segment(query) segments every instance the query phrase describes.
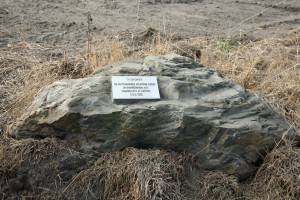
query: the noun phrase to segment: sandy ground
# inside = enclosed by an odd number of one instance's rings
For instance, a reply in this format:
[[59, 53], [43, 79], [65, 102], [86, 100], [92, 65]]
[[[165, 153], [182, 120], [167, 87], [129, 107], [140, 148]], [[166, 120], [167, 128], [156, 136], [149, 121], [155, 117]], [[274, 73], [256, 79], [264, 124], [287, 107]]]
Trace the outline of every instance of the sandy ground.
[[233, 35], [244, 33], [249, 34], [255, 37], [272, 37], [277, 36], [283, 32], [296, 27], [300, 27], [300, 0], [266, 0], [262, 1], [254, 0], [12, 0], [0, 0], [0, 48], [6, 47], [9, 44], [21, 41], [33, 43], [40, 43], [53, 46], [62, 46], [65, 48], [72, 48], [81, 47], [86, 40], [87, 22], [87, 13], [90, 12], [93, 19], [92, 25], [92, 32], [94, 37], [99, 37], [105, 35], [117, 35], [124, 32], [135, 33], [148, 27], [152, 27], [166, 33], [174, 33], [184, 37], [199, 36], [204, 36], [215, 37]]

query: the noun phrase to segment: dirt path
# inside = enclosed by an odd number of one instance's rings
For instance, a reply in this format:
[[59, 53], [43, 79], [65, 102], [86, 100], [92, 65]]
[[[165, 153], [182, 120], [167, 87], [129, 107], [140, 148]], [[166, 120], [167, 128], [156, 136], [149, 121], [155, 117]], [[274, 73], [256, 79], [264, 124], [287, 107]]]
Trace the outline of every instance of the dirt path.
[[247, 33], [259, 37], [266, 37], [275, 36], [292, 28], [300, 27], [300, 0], [288, 0], [284, 1], [274, 0], [266, 0], [262, 1], [252, 0], [142, 0], [138, 1], [130, 0], [23, 0], [0, 0], [0, 47], [5, 47], [10, 43], [22, 41], [62, 46], [66, 48], [80, 47], [86, 40], [86, 29], [87, 13], [90, 12], [93, 19], [93, 34], [95, 38], [102, 35], [115, 35], [121, 32], [134, 32], [142, 30], [148, 27], [152, 27], [168, 33], [176, 33], [184, 37], [206, 35], [210, 37], [231, 35], [243, 33]]

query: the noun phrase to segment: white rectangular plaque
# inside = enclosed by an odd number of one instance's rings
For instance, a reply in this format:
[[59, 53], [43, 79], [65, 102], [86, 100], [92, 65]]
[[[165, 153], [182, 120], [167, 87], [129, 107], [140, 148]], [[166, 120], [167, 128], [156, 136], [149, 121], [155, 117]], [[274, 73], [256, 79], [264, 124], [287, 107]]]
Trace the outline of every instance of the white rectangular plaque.
[[160, 99], [160, 96], [158, 87], [157, 78], [154, 76], [112, 76], [111, 80], [112, 84], [112, 98], [115, 99]]

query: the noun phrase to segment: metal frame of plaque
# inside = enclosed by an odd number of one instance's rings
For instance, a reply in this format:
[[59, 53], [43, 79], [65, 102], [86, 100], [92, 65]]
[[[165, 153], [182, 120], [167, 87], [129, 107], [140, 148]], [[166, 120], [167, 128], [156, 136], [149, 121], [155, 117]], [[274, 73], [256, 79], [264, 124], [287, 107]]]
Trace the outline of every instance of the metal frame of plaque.
[[147, 100], [154, 99], [160, 99], [160, 95], [158, 86], [157, 77], [153, 76], [113, 76], [111, 77], [112, 89], [112, 100], [128, 100], [132, 99], [134, 100], [143, 99]]

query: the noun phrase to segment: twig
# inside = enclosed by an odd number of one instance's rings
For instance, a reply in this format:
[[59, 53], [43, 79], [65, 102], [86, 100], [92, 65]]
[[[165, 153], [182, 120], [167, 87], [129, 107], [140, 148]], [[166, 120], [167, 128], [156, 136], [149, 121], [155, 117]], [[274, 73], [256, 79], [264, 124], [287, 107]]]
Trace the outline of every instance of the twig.
[[92, 18], [90, 12], [88, 12], [87, 19], [87, 26], [88, 24], [87, 29], [87, 57], [88, 67], [90, 67], [90, 66], [91, 62], [90, 64], [91, 49], [91, 45], [92, 39], [91, 32]]

